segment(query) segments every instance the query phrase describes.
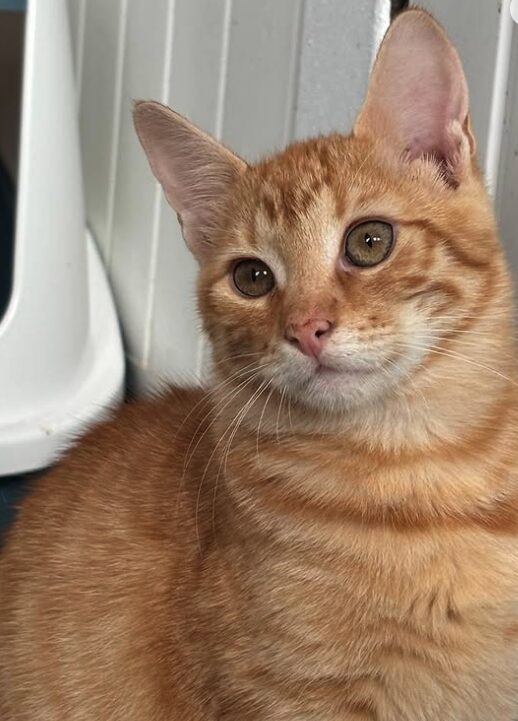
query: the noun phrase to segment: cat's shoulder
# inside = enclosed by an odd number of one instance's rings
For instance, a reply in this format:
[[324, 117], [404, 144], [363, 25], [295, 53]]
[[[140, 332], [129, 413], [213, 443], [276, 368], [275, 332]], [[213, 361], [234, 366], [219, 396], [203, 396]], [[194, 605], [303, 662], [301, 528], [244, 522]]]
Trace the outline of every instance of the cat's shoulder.
[[172, 442], [183, 437], [182, 430], [186, 425], [188, 429], [199, 415], [198, 409], [206, 406], [210, 401], [207, 391], [199, 386], [186, 387], [180, 386], [169, 386], [158, 394], [128, 400], [111, 413], [107, 419], [88, 430], [75, 446], [96, 448], [99, 443], [103, 444], [108, 443], [116, 446], [121, 442], [126, 449], [129, 438], [138, 445], [149, 443], [152, 438], [156, 445], [163, 443], [169, 447]]
[[98, 517], [128, 508], [149, 508], [150, 515], [156, 512], [155, 505], [168, 506], [182, 478], [185, 457], [190, 444], [207, 411], [208, 396], [202, 388], [170, 387], [161, 394], [124, 403], [105, 420], [92, 427], [69, 448], [52, 468], [35, 480], [31, 491], [20, 509], [20, 517], [46, 517], [48, 523], [52, 518], [57, 525], [68, 523], [72, 516], [85, 516], [94, 514]]
[[182, 452], [186, 441], [192, 437], [193, 427], [199, 421], [200, 413], [210, 402], [205, 390], [200, 387], [189, 387], [169, 386], [166, 390], [152, 396], [129, 400], [112, 412], [108, 418], [92, 427], [74, 443], [61, 460], [61, 464], [72, 464], [80, 466], [87, 472], [92, 463], [103, 466], [125, 460], [147, 464], [158, 460], [164, 455], [175, 457]]

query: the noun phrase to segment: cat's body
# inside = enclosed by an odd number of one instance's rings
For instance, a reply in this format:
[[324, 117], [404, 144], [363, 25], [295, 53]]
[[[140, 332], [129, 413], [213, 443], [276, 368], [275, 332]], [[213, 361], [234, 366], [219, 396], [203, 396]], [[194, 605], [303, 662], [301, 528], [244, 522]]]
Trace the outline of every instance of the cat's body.
[[[164, 398], [133, 404], [90, 434], [55, 470], [38, 482], [34, 494], [24, 503], [0, 560], [0, 718], [4, 721], [437, 721], [513, 721], [518, 711], [518, 395], [510, 284], [489, 204], [476, 166], [461, 66], [445, 35], [425, 13], [413, 11], [398, 19], [379, 56], [369, 94], [353, 135], [309, 140], [251, 168], [167, 109], [150, 102], [137, 106], [137, 126], [155, 172], [182, 218], [185, 236], [200, 260], [199, 306], [216, 356], [210, 390], [175, 390]], [[414, 43], [425, 58], [422, 69], [401, 60], [418, 57]], [[398, 85], [392, 60], [410, 76]]]
[[[516, 498], [484, 511], [470, 498], [462, 512], [427, 517], [402, 505], [385, 522], [374, 506], [367, 508], [368, 523], [360, 521], [351, 502], [308, 503], [307, 480], [332, 487], [344, 483], [374, 487], [388, 483], [391, 464], [402, 465], [388, 453], [374, 470], [371, 455], [357, 447], [352, 454], [337, 438], [305, 440], [302, 455], [298, 437], [260, 442], [258, 456], [255, 437], [237, 435], [226, 468], [242, 493], [215, 485], [215, 471], [223, 460], [217, 452], [210, 462], [213, 467], [200, 485], [216, 441], [207, 432], [195, 461], [187, 464], [189, 443], [199, 425], [206, 431], [207, 401], [195, 390], [170, 393], [164, 400], [124, 409], [115, 420], [91, 434], [75, 456], [42, 481], [24, 507], [2, 570], [1, 719], [145, 720], [162, 721], [221, 719], [236, 721], [261, 720], [440, 719], [444, 721], [483, 721], [513, 718], [518, 690], [518, 547]], [[505, 452], [488, 440], [487, 463], [469, 463], [470, 448], [461, 448], [446, 462], [418, 455], [404, 463], [411, 482], [475, 484]], [[258, 489], [255, 507], [237, 500], [250, 488]], [[5, 643], [12, 622], [16, 623], [16, 643]], [[286, 492], [287, 479], [298, 482], [300, 493]], [[278, 467], [283, 466], [282, 480], [264, 469]], [[326, 455], [329, 467], [321, 469], [321, 453]]]

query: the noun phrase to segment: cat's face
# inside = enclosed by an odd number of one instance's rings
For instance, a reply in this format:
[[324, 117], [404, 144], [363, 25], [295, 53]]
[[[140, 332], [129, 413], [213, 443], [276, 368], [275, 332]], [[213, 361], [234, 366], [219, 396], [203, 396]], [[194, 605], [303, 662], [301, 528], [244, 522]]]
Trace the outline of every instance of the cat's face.
[[245, 172], [232, 193], [222, 227], [201, 269], [199, 301], [220, 374], [227, 376], [243, 368], [242, 384], [257, 367], [257, 379], [302, 403], [323, 411], [342, 410], [391, 394], [426, 366], [428, 357], [441, 341], [469, 328], [469, 320], [478, 314], [495, 276], [493, 264], [501, 257], [494, 240], [492, 219], [486, 201], [475, 183], [457, 190], [442, 179], [432, 163], [416, 162], [409, 168], [374, 143], [352, 137], [334, 136], [297, 145]]
[[[384, 39], [371, 77], [367, 97], [351, 135], [321, 138], [298, 144], [252, 167], [172, 110], [153, 102], [140, 102], [135, 109], [136, 126], [154, 172], [181, 219], [185, 239], [200, 262], [199, 302], [204, 324], [212, 342], [217, 377], [252, 400], [265, 392], [276, 391], [281, 407], [284, 396], [313, 411], [342, 412], [394, 396], [433, 367], [438, 357], [453, 359], [469, 354], [472, 367], [489, 365], [487, 328], [472, 329], [475, 318], [491, 319], [488, 307], [508, 302], [507, 276], [495, 233], [491, 209], [476, 168], [474, 139], [470, 129], [467, 88], [459, 57], [441, 28], [425, 11], [411, 10], [399, 16]], [[459, 362], [442, 372], [446, 383], [463, 370]]]

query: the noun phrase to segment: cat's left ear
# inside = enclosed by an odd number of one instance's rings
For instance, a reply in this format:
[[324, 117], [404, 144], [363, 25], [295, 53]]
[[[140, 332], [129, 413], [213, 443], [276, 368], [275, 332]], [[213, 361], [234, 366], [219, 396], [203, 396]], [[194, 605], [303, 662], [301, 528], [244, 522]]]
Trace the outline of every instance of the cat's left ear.
[[454, 185], [458, 184], [470, 166], [477, 147], [470, 126], [467, 84], [458, 53], [439, 24], [426, 11], [414, 9], [400, 14], [389, 28], [381, 45], [371, 76], [367, 96], [354, 128], [355, 136], [370, 135], [390, 144], [410, 160], [422, 157], [429, 157], [439, 164], [447, 180]]
[[195, 256], [201, 261], [209, 248], [214, 230], [219, 224], [219, 213], [230, 188], [246, 169], [246, 163], [223, 145], [182, 116], [166, 106], [154, 101], [137, 101], [134, 107], [134, 120], [138, 136], [145, 151], [153, 173], [159, 181], [170, 204], [177, 212], [186, 243]]

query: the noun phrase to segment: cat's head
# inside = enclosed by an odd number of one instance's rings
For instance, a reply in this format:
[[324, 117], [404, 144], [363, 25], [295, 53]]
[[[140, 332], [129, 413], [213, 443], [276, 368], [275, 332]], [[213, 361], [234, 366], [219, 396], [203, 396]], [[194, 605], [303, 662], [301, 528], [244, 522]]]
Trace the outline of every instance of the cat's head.
[[[135, 124], [152, 168], [182, 223], [184, 238], [200, 263], [199, 304], [219, 374], [246, 388], [249, 396], [269, 388], [309, 409], [341, 412], [395, 394], [447, 354], [455, 356], [475, 321], [499, 313], [508, 302], [508, 279], [496, 237], [492, 212], [475, 163], [475, 143], [470, 127], [467, 87], [458, 54], [439, 25], [426, 12], [413, 10], [399, 16], [387, 33], [373, 70], [367, 96], [351, 135], [332, 135], [294, 144], [281, 153], [252, 166], [167, 107], [154, 102], [138, 102], [135, 108]], [[492, 359], [480, 354], [486, 340], [479, 334], [479, 350], [467, 353], [480, 365]]]

